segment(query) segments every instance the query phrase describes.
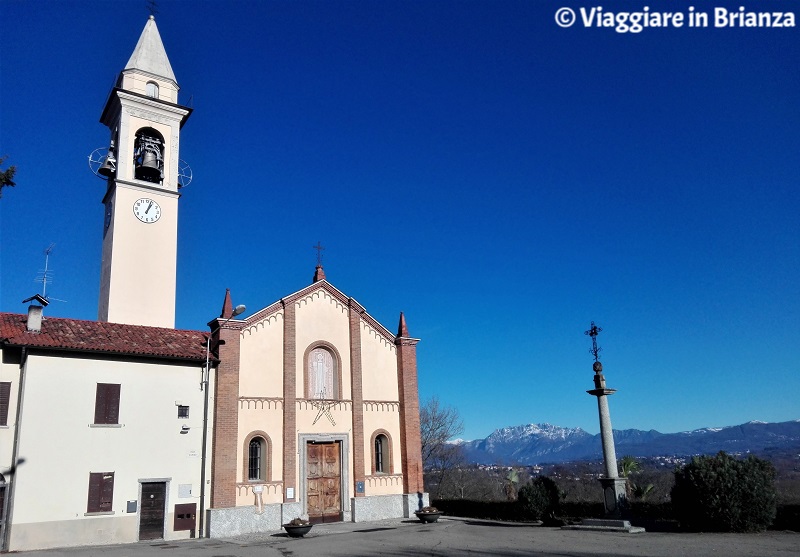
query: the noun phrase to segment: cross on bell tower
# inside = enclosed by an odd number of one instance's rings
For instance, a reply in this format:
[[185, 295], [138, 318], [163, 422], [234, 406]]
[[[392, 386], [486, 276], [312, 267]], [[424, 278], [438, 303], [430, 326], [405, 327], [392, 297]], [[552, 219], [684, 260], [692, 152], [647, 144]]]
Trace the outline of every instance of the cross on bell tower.
[[192, 110], [178, 104], [178, 84], [166, 54], [154, 17], [150, 15], [133, 52], [110, 94], [100, 119], [111, 131], [110, 151], [114, 164], [103, 168], [100, 173], [109, 178], [103, 201], [105, 209], [98, 320], [111, 322], [174, 328], [175, 316], [179, 182], [179, 132]]

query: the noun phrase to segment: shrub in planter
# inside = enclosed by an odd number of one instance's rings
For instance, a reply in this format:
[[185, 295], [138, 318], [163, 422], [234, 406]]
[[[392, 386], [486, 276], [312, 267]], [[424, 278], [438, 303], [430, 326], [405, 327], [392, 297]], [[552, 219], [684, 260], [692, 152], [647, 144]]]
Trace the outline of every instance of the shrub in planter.
[[518, 507], [522, 517], [531, 520], [541, 520], [548, 517], [554, 516], [558, 510], [560, 499], [560, 493], [558, 487], [554, 481], [548, 477], [540, 476], [528, 483], [519, 490], [518, 497]]
[[776, 513], [775, 469], [770, 462], [750, 456], [745, 459], [737, 459], [721, 451], [718, 455], [696, 457], [689, 463], [675, 472], [675, 484], [671, 492], [673, 511], [683, 527], [692, 530], [736, 532], [751, 532], [765, 530], [774, 520]]

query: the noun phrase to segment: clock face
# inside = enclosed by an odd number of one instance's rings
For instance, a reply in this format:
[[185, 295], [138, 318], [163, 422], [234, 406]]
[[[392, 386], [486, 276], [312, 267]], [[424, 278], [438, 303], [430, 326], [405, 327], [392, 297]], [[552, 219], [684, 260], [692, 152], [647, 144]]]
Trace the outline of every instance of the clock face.
[[141, 221], [145, 223], [154, 223], [159, 220], [161, 213], [161, 209], [157, 202], [148, 198], [143, 198], [136, 201], [133, 206], [133, 211], [136, 217]]

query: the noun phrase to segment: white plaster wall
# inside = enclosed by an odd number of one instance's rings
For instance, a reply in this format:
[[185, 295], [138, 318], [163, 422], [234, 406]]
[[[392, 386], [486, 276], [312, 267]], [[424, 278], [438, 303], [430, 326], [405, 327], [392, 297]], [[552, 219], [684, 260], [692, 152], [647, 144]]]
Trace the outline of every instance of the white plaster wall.
[[296, 397], [305, 399], [305, 362], [303, 357], [306, 349], [312, 344], [322, 340], [332, 344], [337, 350], [340, 358], [339, 365], [340, 373], [341, 399], [346, 400], [351, 399], [351, 374], [348, 308], [323, 290], [319, 289], [296, 302], [296, 314], [297, 364], [296, 371], [297, 383]]
[[239, 391], [242, 397], [283, 397], [283, 338], [284, 322], [282, 309], [241, 331]]
[[146, 84], [151, 81], [157, 83], [159, 90], [159, 100], [161, 100], [177, 104], [178, 100], [178, 89], [175, 84], [171, 81], [152, 76], [128, 71], [123, 73], [122, 88], [139, 94], [146, 95]]
[[[167, 327], [173, 327], [175, 314], [178, 210], [178, 200], [176, 196], [118, 186], [115, 199], [113, 241], [113, 257], [111, 263], [108, 316], [109, 322]], [[162, 210], [161, 218], [153, 223], [142, 223], [133, 214], [133, 205], [139, 198], [152, 198], [158, 202]]]
[[399, 401], [396, 348], [394, 344], [362, 320], [360, 330], [361, 336], [363, 400]]
[[402, 474], [401, 459], [400, 430], [399, 409], [395, 408], [391, 410], [371, 410], [369, 406], [364, 413], [364, 429], [365, 455], [369, 455], [365, 460], [365, 475], [372, 475], [372, 461], [374, 457], [374, 448], [372, 445], [372, 436], [378, 430], [385, 430], [389, 435], [391, 439], [391, 456], [392, 460], [390, 473], [395, 474]]
[[[261, 402], [256, 400], [250, 401], [240, 401], [239, 421], [238, 428], [239, 450], [237, 456], [237, 483], [249, 484], [244, 467], [248, 457], [248, 449], [243, 442], [252, 432], [261, 431], [268, 435], [271, 443], [270, 464], [268, 468], [269, 477], [265, 481], [283, 481], [283, 401], [275, 401]], [[240, 489], [237, 493], [237, 500], [236, 505], [254, 505], [254, 498], [250, 489]], [[265, 503], [282, 502], [282, 490], [278, 494], [275, 489], [266, 488], [262, 496]]]
[[[139, 500], [140, 480], [168, 481], [165, 539], [188, 537], [188, 532], [172, 532], [171, 514], [176, 503], [197, 503], [199, 508], [203, 399], [204, 393], [200, 390], [201, 366], [130, 362], [96, 359], [44, 357], [33, 355], [27, 361], [19, 453], [27, 461], [18, 469], [11, 536], [11, 549], [42, 547], [36, 533], [46, 527], [51, 546], [130, 542], [138, 538], [138, 516], [126, 513], [126, 502]], [[115, 472], [112, 515], [86, 516], [89, 472]], [[93, 427], [96, 386], [97, 382], [121, 384], [119, 427]], [[177, 404], [190, 406], [190, 418], [177, 419]], [[191, 484], [191, 497], [179, 498], [179, 484]], [[187, 434], [180, 434], [183, 424], [191, 427]], [[206, 473], [210, 479], [210, 465]]]

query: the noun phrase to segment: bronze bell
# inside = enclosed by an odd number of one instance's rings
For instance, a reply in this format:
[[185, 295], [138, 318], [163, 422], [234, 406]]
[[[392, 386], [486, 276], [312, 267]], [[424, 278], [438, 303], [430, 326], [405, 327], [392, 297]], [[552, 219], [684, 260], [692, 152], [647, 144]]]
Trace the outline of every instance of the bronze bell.
[[143, 153], [141, 164], [136, 167], [136, 178], [151, 181], [161, 179], [161, 173], [157, 156], [154, 152], [147, 150]]
[[109, 178], [116, 173], [116, 161], [114, 157], [112, 152], [109, 151], [102, 165], [97, 171], [97, 173], [107, 178]]

